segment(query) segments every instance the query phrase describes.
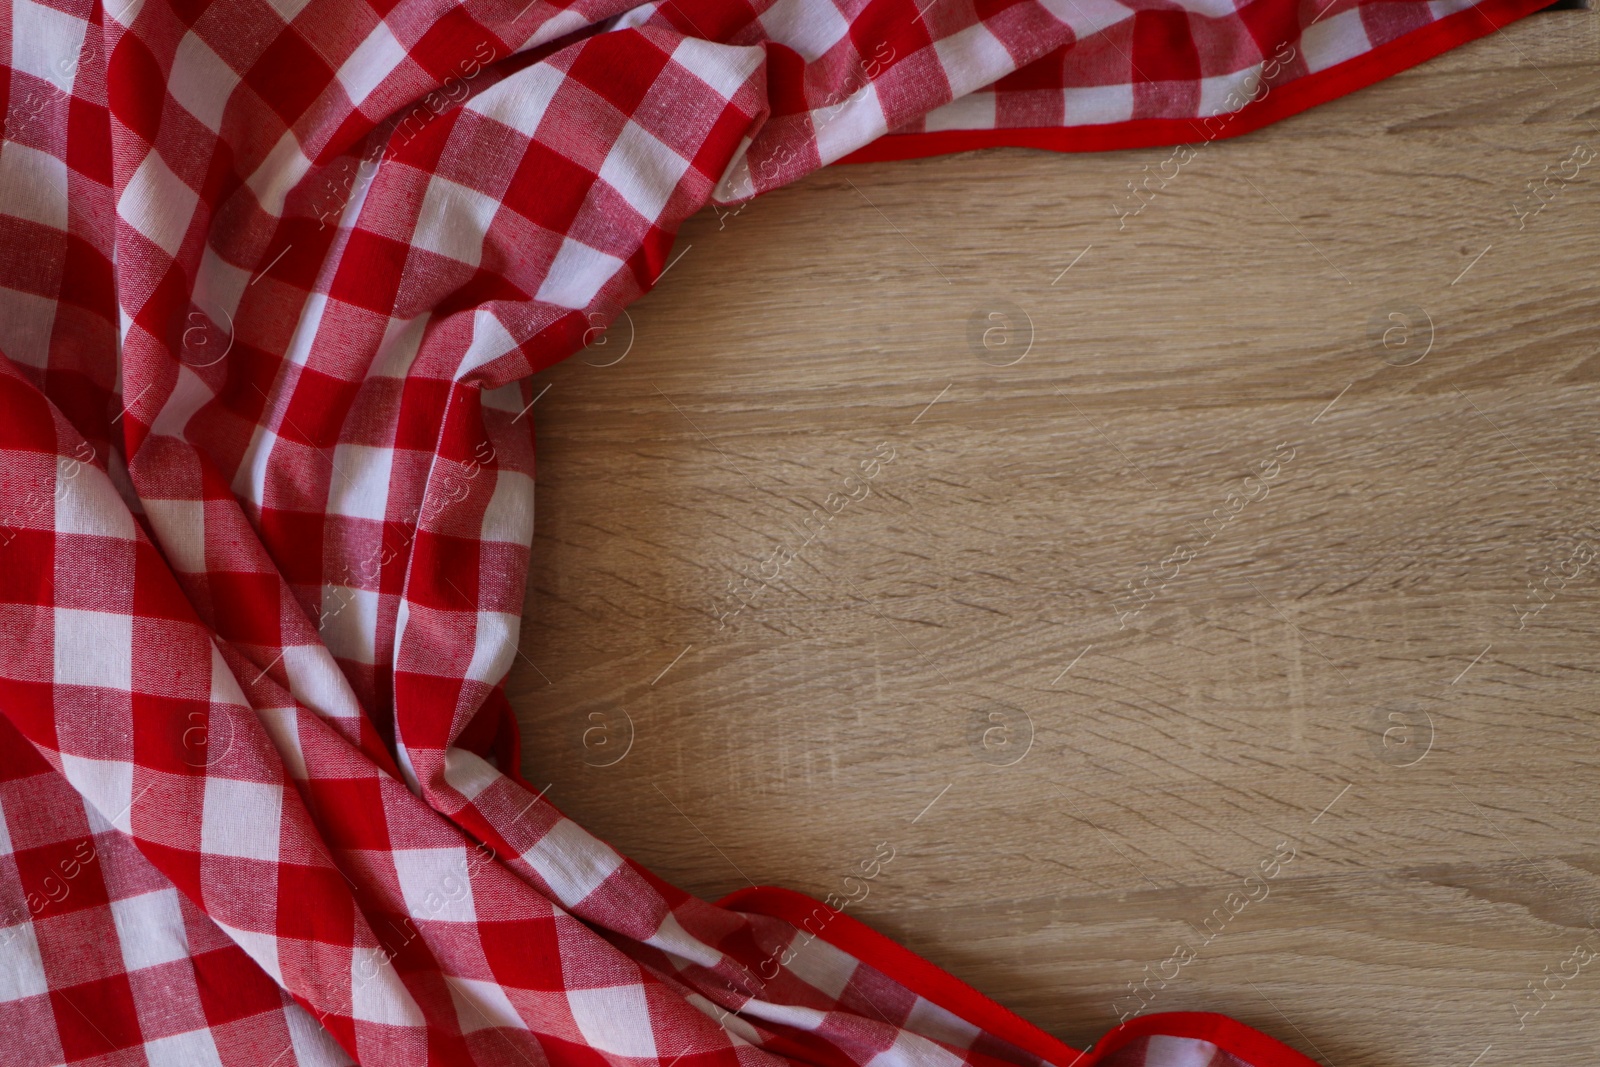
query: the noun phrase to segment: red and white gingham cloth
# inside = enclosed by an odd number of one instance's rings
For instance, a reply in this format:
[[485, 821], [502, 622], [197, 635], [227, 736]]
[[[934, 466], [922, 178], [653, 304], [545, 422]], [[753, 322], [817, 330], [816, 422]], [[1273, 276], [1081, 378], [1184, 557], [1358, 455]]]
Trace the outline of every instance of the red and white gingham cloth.
[[[869, 0], [681, 0], [630, 8], [631, 0], [405, 0], [369, 5], [346, 0], [4, 0], [0, 24], [0, 709], [0, 1058], [9, 1066], [290, 1067], [295, 1064], [752, 1066], [790, 1061], [842, 1067], [1072, 1066], [1081, 1056], [827, 907], [772, 892], [716, 907], [662, 883], [562, 816], [514, 775], [515, 735], [501, 685], [515, 651], [532, 528], [533, 455], [526, 376], [571, 353], [660, 274], [679, 223], [711, 199], [742, 200], [875, 143], [896, 154], [941, 150], [936, 133], [1158, 137], [1144, 122], [1188, 122], [1289, 95], [1339, 92], [1522, 13], [1527, 0], [1136, 0]], [[1213, 1016], [1148, 1016], [1117, 1030], [1085, 1064], [1306, 1063], [1258, 1034]], [[820, 915], [821, 938], [795, 925]]]

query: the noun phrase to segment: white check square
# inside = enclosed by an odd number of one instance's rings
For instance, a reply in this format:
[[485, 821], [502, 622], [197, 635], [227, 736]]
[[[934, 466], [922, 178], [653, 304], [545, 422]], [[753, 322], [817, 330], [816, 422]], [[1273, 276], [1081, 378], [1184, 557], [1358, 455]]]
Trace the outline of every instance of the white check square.
[[634, 984], [623, 986], [568, 990], [566, 995], [575, 1021], [586, 1042], [597, 1051], [614, 1055], [647, 1058], [655, 1057], [657, 1052], [650, 1020], [651, 1016], [642, 987]]
[[224, 111], [240, 78], [195, 32], [191, 31], [184, 35], [174, 56], [167, 89], [174, 99], [211, 131], [220, 132]]
[[536, 295], [537, 299], [563, 307], [575, 309], [586, 307], [604, 285], [624, 266], [621, 259], [588, 246], [570, 237], [566, 236]]
[[569, 820], [561, 818], [523, 857], [548, 884], [557, 895], [559, 904], [569, 908], [580, 902], [620, 866], [620, 861], [610, 849], [598, 846], [597, 841]]
[[57, 684], [93, 686], [127, 691], [132, 688], [132, 617], [126, 614], [58, 608], [54, 611], [54, 679]]
[[599, 173], [599, 178], [613, 187], [637, 211], [647, 220], [656, 222], [690, 162], [634, 122], [628, 121], [611, 148]]
[[176, 888], [168, 888], [110, 901], [110, 907], [125, 965], [130, 972], [185, 958], [190, 954]]
[[279, 839], [283, 797], [280, 785], [240, 781], [219, 777], [213, 774], [206, 779], [202, 816], [201, 849], [208, 854], [272, 861], [279, 859]]
[[117, 214], [125, 221], [170, 256], [176, 256], [193, 219], [199, 196], [170, 169], [157, 151], [150, 150], [129, 180], [118, 203]]
[[418, 920], [471, 923], [477, 920], [468, 873], [469, 868], [468, 849], [462, 847], [437, 849], [396, 849], [391, 854], [408, 914]]

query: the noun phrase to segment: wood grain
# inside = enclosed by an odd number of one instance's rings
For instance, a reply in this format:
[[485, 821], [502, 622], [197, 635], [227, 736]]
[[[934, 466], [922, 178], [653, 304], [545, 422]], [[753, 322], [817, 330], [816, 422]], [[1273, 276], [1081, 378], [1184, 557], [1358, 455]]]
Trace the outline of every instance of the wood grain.
[[[1559, 970], [1580, 941], [1600, 950], [1600, 740], [1595, 406], [1600, 396], [1596, 162], [1519, 225], [1512, 207], [1581, 145], [1600, 151], [1600, 14], [1541, 14], [1366, 91], [1242, 139], [1205, 145], [1136, 217], [1115, 210], [1169, 149], [1076, 156], [1003, 149], [901, 164], [830, 168], [733, 213], [696, 216], [664, 281], [594, 348], [540, 377], [537, 532], [519, 663], [508, 686], [525, 730], [526, 774], [571, 816], [678, 885], [714, 897], [752, 881], [825, 894], [882, 840], [898, 851], [857, 915], [1080, 1048], [1114, 1025], [1135, 983], [1185, 943], [1197, 952], [1147, 1008], [1224, 1010], [1332, 1065], [1568, 1065], [1594, 1055], [1600, 975], [1592, 964], [1532, 1016], [1525, 986]], [[1227, 903], [1283, 842], [1295, 856], [1237, 913]]]

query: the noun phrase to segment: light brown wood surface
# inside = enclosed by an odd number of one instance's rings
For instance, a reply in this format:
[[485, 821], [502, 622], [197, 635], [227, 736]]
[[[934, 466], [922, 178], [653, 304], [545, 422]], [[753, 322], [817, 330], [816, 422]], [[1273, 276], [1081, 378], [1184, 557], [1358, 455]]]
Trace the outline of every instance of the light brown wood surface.
[[[1222, 1010], [1332, 1065], [1567, 1065], [1600, 1061], [1600, 959], [1519, 1024], [1528, 984], [1565, 969], [1576, 945], [1600, 946], [1600, 563], [1590, 522], [1599, 516], [1600, 162], [1544, 186], [1550, 203], [1520, 224], [1512, 208], [1583, 145], [1600, 152], [1600, 13], [1543, 13], [1377, 86], [1245, 138], [1208, 145], [1123, 229], [1113, 208], [1169, 149], [1078, 156], [1005, 149], [894, 164], [830, 168], [722, 218], [703, 212], [680, 235], [681, 260], [599, 345], [539, 378], [537, 525], [521, 650], [509, 689], [524, 727], [526, 774], [572, 817], [673, 882], [711, 898], [753, 882], [827, 894], [883, 841], [897, 853], [854, 914], [1080, 1048], [1113, 1026], [1135, 983], [1184, 943], [1199, 951], [1147, 1010]], [[1296, 856], [1236, 915], [1225, 904], [1282, 841]], [[732, 579], [782, 572], [719, 627]], [[1169, 581], [1135, 616], [1118, 596], [1158, 569]], [[807, 514], [840, 509], [787, 566], [773, 552], [800, 546]], [[847, 491], [846, 477], [883, 442], [895, 458]]]

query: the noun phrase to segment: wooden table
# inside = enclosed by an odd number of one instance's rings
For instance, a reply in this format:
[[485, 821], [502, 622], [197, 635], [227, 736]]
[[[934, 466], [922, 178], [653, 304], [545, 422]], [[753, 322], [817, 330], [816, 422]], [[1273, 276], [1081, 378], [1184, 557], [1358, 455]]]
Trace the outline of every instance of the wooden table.
[[509, 686], [525, 730], [526, 774], [572, 817], [673, 882], [712, 897], [755, 881], [827, 894], [883, 841], [896, 855], [854, 913], [1079, 1048], [1138, 1005], [1129, 985], [1194, 952], [1144, 1009], [1226, 1011], [1333, 1066], [1592, 1063], [1600, 1042], [1600, 962], [1572, 963], [1575, 945], [1600, 949], [1600, 695], [1600, 469], [1595, 460], [1600, 373], [1600, 160], [1579, 171], [1575, 145], [1600, 152], [1600, 14], [1544, 13], [1363, 92], [1246, 138], [1207, 145], [1135, 216], [1127, 188], [1170, 157], [1167, 149], [1082, 156], [1005, 149], [899, 164], [830, 168], [722, 218], [708, 210], [685, 226], [671, 272], [597, 347], [540, 377], [538, 515], [520, 661]]

